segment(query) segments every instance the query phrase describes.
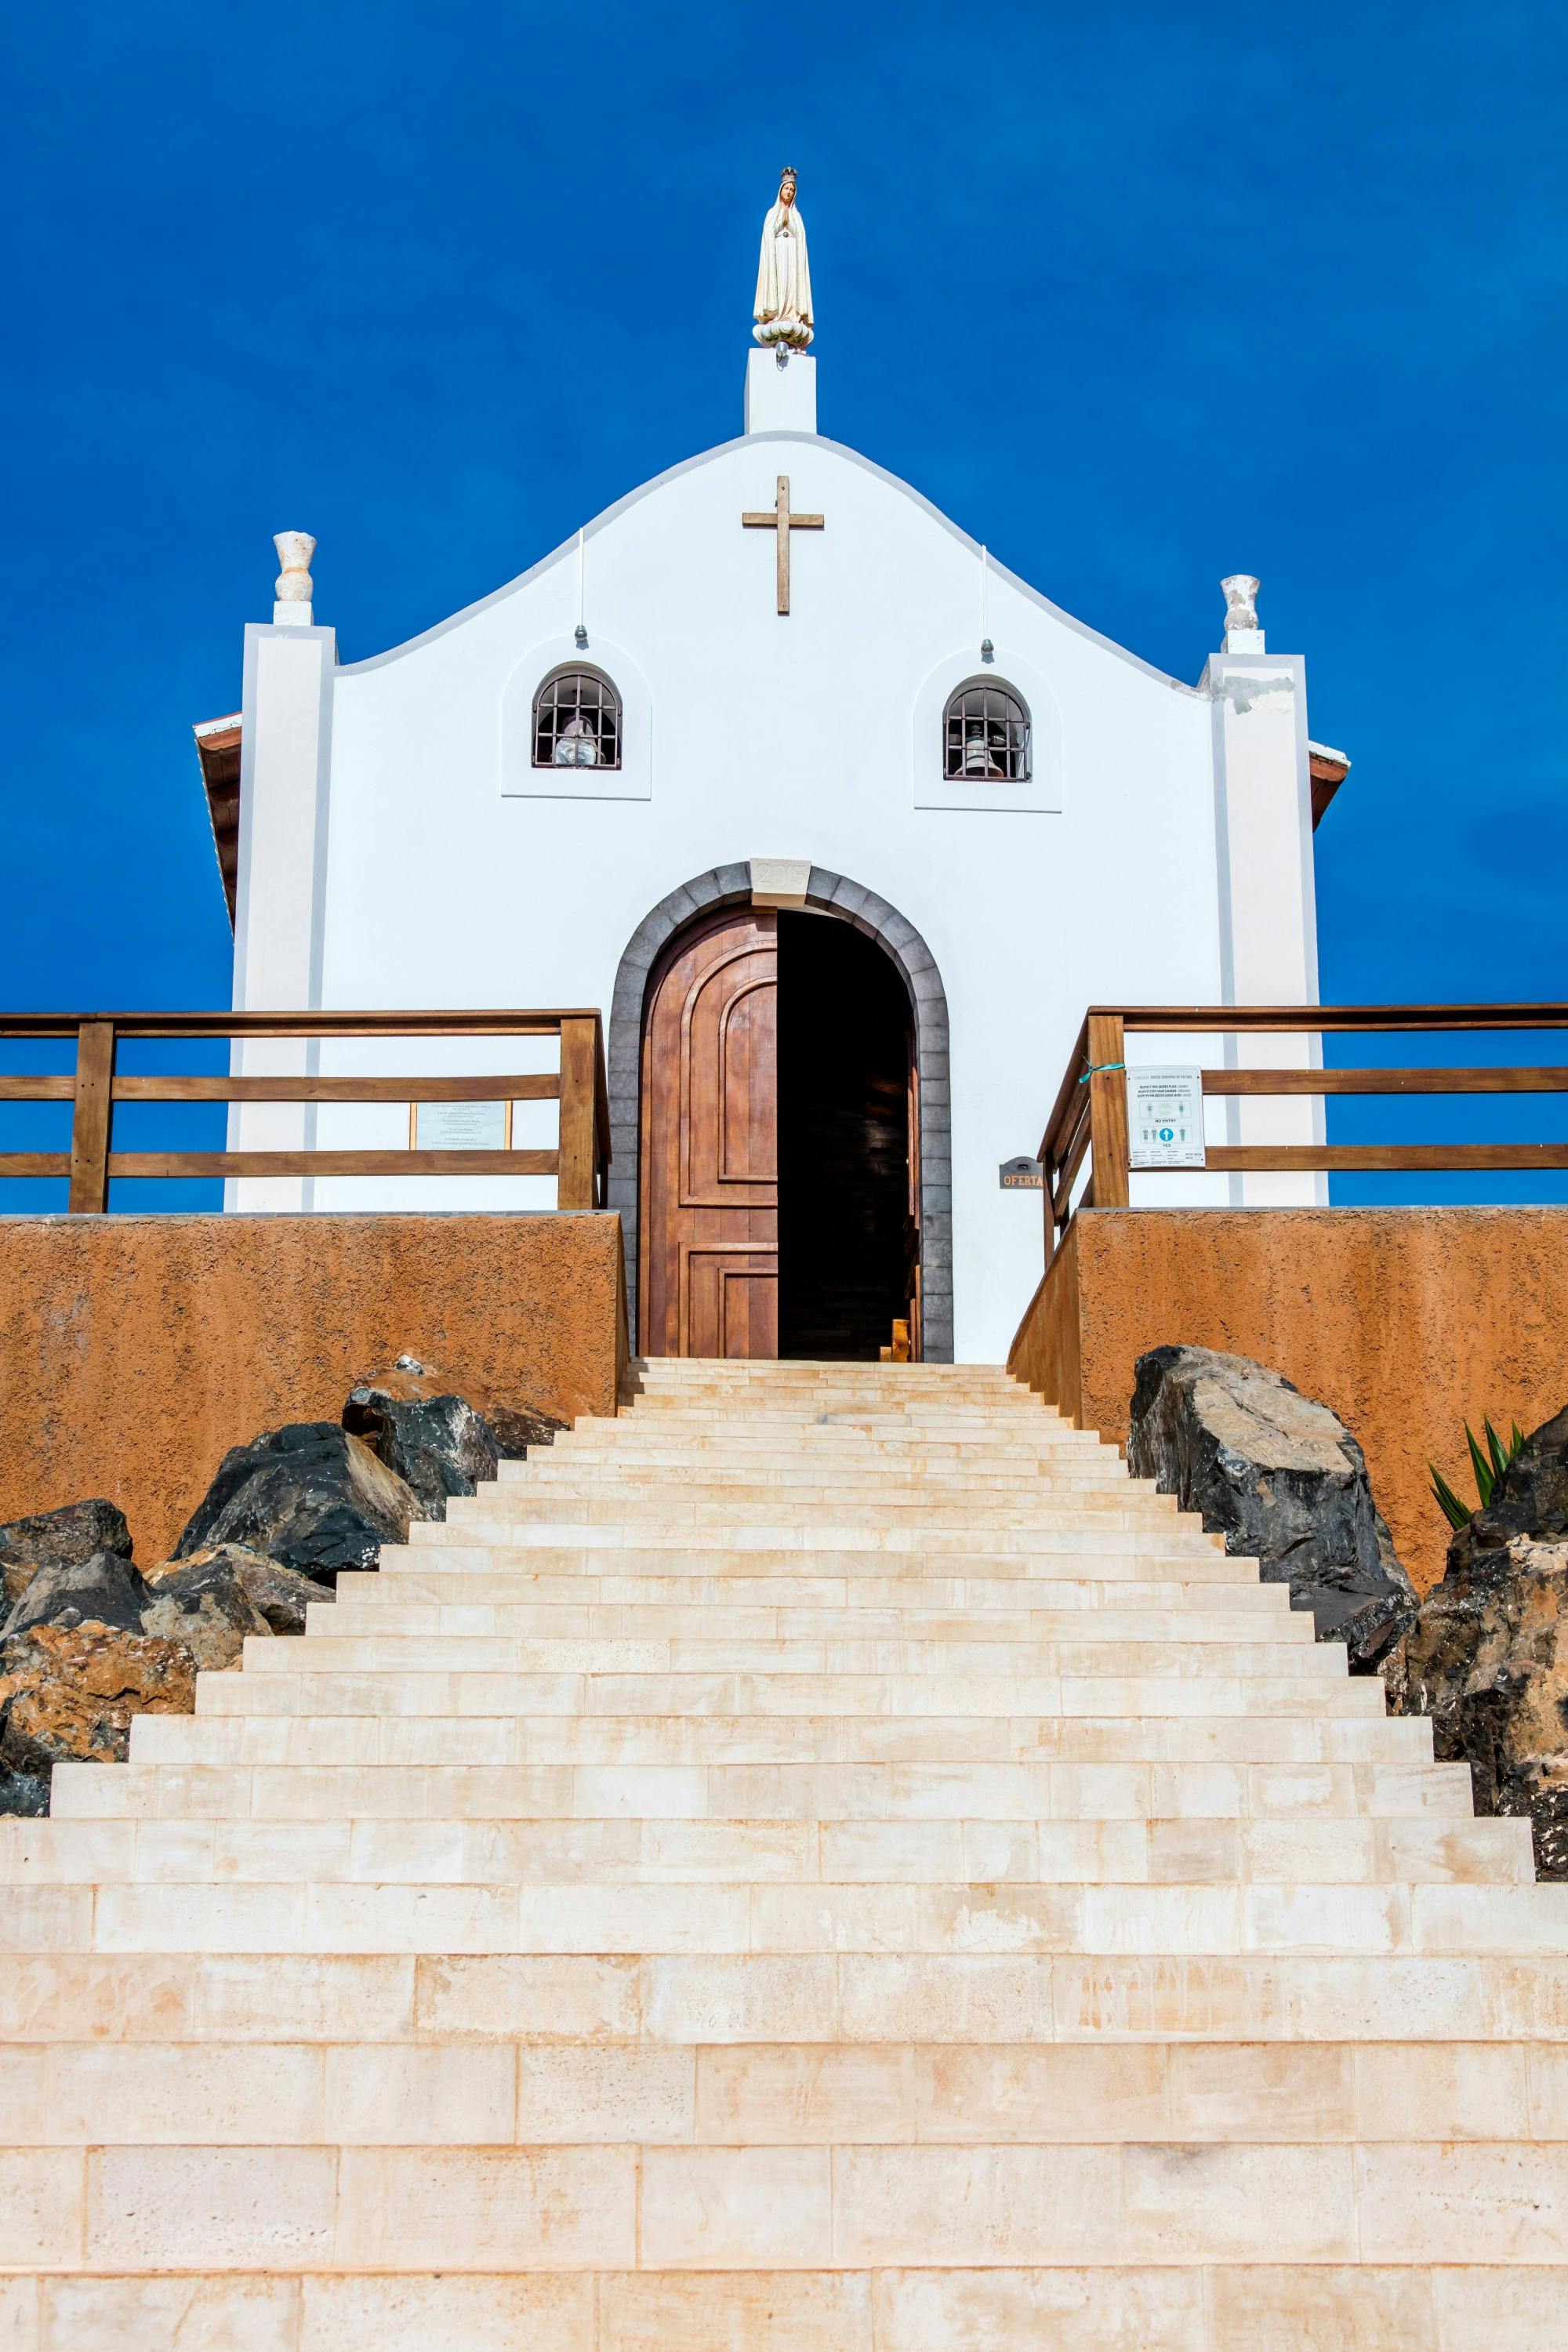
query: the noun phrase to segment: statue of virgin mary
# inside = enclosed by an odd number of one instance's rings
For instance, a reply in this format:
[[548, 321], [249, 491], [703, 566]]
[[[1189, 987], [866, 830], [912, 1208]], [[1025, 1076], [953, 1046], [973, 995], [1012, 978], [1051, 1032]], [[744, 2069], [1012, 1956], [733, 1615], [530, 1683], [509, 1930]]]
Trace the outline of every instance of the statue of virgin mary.
[[754, 339], [762, 345], [804, 351], [813, 341], [813, 316], [808, 258], [804, 222], [795, 206], [796, 177], [793, 167], [784, 168], [777, 199], [763, 223], [754, 310]]

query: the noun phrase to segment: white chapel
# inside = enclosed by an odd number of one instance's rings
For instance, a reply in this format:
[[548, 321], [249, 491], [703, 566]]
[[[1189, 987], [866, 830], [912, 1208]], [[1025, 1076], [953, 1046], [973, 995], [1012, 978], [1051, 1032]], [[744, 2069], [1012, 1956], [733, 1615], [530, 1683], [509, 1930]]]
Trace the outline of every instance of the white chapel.
[[[309, 536], [285, 532], [273, 620], [246, 629], [243, 712], [195, 730], [234, 925], [237, 1009], [584, 1006], [604, 1013], [614, 1147], [606, 1205], [622, 1213], [635, 1345], [645, 1354], [874, 1358], [900, 1317], [927, 1360], [999, 1361], [1041, 1270], [1040, 1193], [1002, 1187], [1001, 1164], [1033, 1154], [1087, 1006], [1317, 1002], [1312, 828], [1349, 762], [1309, 742], [1304, 659], [1267, 650], [1250, 575], [1226, 580], [1224, 640], [1194, 684], [1171, 677], [1061, 610], [905, 483], [819, 430], [810, 267], [793, 173], [766, 218], [737, 436], [673, 465], [481, 600], [403, 645], [345, 666], [312, 608]], [[550, 1184], [532, 1178], [330, 1179], [232, 1181], [229, 1209], [550, 1208]], [[406, 1142], [405, 1108], [246, 1107], [232, 1113], [234, 1148]], [[1167, 1204], [1318, 1201], [1321, 1179], [1196, 1174], [1160, 1180]], [[1315, 1139], [1311, 1104], [1210, 1103], [1213, 1139]], [[236, 1067], [375, 1070], [377, 1047], [251, 1045]], [[516, 1042], [444, 1041], [418, 1048], [427, 1072], [517, 1069]], [[516, 1139], [548, 1142], [549, 1103], [515, 1105]], [[1312, 1048], [1272, 1037], [1259, 1058], [1308, 1061]], [[1147, 1061], [1211, 1059], [1189, 1035]]]

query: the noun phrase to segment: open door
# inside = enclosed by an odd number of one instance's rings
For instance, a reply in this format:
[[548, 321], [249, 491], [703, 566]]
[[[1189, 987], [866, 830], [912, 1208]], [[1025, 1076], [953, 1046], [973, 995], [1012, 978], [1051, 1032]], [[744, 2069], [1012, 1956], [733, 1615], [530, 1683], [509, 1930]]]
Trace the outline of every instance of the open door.
[[644, 1031], [640, 1344], [647, 1354], [770, 1359], [778, 1354], [777, 1017], [777, 919], [771, 910], [746, 908], [723, 913], [679, 937], [653, 978]]

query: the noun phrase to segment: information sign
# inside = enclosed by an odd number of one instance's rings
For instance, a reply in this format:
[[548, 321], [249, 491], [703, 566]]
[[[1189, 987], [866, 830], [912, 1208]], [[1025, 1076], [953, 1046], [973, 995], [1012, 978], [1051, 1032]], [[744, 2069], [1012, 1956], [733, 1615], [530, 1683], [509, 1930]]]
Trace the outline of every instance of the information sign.
[[510, 1148], [508, 1104], [503, 1101], [421, 1103], [414, 1107], [412, 1146], [417, 1150], [499, 1150]]
[[1127, 1071], [1130, 1169], [1202, 1169], [1205, 1165], [1202, 1080], [1198, 1067], [1130, 1067]]
[[1017, 1157], [1000, 1164], [999, 1172], [1000, 1188], [1005, 1190], [1024, 1189], [1043, 1190], [1043, 1170], [1039, 1160], [1025, 1157]]

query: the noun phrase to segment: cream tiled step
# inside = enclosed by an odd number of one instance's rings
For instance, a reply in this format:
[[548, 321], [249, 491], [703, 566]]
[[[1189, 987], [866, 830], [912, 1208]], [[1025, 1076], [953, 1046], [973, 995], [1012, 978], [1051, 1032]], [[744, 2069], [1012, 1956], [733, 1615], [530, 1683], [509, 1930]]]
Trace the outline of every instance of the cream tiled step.
[[975, 1715], [1211, 1717], [1250, 1713], [1311, 1717], [1382, 1718], [1382, 1686], [1367, 1680], [1289, 1674], [1040, 1675], [821, 1673], [626, 1670], [454, 1671], [336, 1670], [290, 1663], [286, 1672], [212, 1675], [197, 1681], [197, 1717], [384, 1715], [455, 1717], [468, 1716], [752, 1714], [881, 1716]]
[[[986, 1822], [1083, 1821], [1170, 1824], [1185, 1821], [1469, 1820], [1473, 1801], [1468, 1767], [1451, 1763], [1221, 1766], [1205, 1763], [1087, 1765], [973, 1762], [933, 1756], [930, 1759], [742, 1765], [668, 1762], [475, 1767], [129, 1764], [111, 1775], [94, 1766], [57, 1766], [50, 1801], [53, 1819], [258, 1819], [289, 1822], [325, 1818], [547, 1821], [568, 1818], [861, 1820], [946, 1818]], [[936, 1730], [931, 1747], [959, 1748], [961, 1738]]]
[[0, 2147], [95, 2145], [106, 2111], [120, 2118], [122, 2145], [313, 2146], [570, 2145], [623, 2137], [653, 2146], [1098, 2145], [1166, 2139], [1203, 2147], [1241, 2137], [1258, 2144], [1475, 2141], [1568, 2140], [1568, 2049], [1514, 2041], [1434, 2043], [1414, 2085], [1408, 2048], [1401, 2043], [1121, 2044], [667, 2044], [564, 2046], [520, 2042], [364, 2041], [306, 2036], [268, 2044], [263, 2061], [254, 2042], [30, 2042], [8, 2051]]
[[1186, 1598], [1192, 1588], [1178, 1588], [1165, 1606], [1079, 1608], [856, 1607], [847, 1603], [812, 1608], [753, 1606], [749, 1598], [621, 1601], [513, 1600], [482, 1592], [470, 1601], [446, 1595], [426, 1601], [389, 1581], [382, 1591], [308, 1606], [310, 1638], [504, 1639], [653, 1640], [805, 1643], [830, 1642], [1018, 1644], [1081, 1643], [1087, 1633], [1110, 1644], [1163, 1643], [1268, 1645], [1271, 1652], [1313, 1645], [1312, 1620], [1287, 1609], [1267, 1617], [1257, 1609], [1232, 1609]]
[[1128, 1614], [1157, 1616], [1163, 1624], [1173, 1609], [1249, 1625], [1253, 1638], [1291, 1614], [1287, 1587], [1238, 1581], [1215, 1591], [1211, 1585], [1174, 1577], [1163, 1580], [1039, 1577], [1022, 1586], [1017, 1579], [791, 1576], [734, 1576], [694, 1569], [683, 1576], [632, 1576], [493, 1566], [474, 1571], [397, 1554], [399, 1565], [366, 1574], [344, 1570], [337, 1581], [338, 1606], [422, 1605], [437, 1608], [546, 1606], [585, 1618], [650, 1609], [728, 1612], [722, 1622], [764, 1622], [794, 1631], [794, 1622], [818, 1615], [850, 1628], [1001, 1622], [1037, 1633], [1041, 1617], [1058, 1622], [1085, 1610], [1104, 1611], [1109, 1621]]
[[[1087, 2045], [1163, 2041], [1177, 2044], [1531, 2042], [1547, 2050], [1568, 2046], [1568, 1959], [1538, 1954], [1348, 1957], [1304, 1953], [1175, 1958], [1165, 1955], [584, 1955], [229, 1952], [108, 1953], [83, 1948], [54, 1955], [10, 1958], [0, 1973], [0, 2029], [11, 2042], [215, 2042], [521, 2041], [542, 2046], [603, 2050], [613, 2064], [640, 2048], [712, 2044]], [[46, 1890], [38, 1901], [60, 1904], [60, 1890]]]
[[347, 1576], [302, 1643], [253, 1643], [241, 1673], [200, 1677], [195, 1717], [138, 1718], [130, 1767], [61, 1772], [53, 1821], [1, 1824], [0, 2340], [7, 2352], [1133, 2352], [1532, 2345], [1556, 2338], [1568, 2261], [1568, 1888], [1534, 1886], [1526, 1824], [1473, 1819], [1464, 1773], [1433, 1763], [1430, 1725], [1394, 1719], [1273, 1587], [997, 1372], [938, 1367], [638, 1366], [630, 1414], [581, 1429], [385, 1552], [385, 1580]]
[[945, 1884], [721, 1882], [656, 1884], [592, 1880], [497, 1885], [447, 1880], [314, 1881], [272, 1878], [212, 1884], [187, 1881], [14, 1884], [0, 1916], [0, 1955], [75, 1952], [483, 1953], [923, 1958], [936, 1961], [1058, 1954], [1184, 1958], [1317, 1954], [1367, 1958], [1500, 1953], [1568, 1956], [1568, 1887], [1404, 1879], [1392, 1884], [1027, 1883]]
[[407, 1544], [381, 1548], [394, 1573], [411, 1565], [480, 1573], [495, 1568], [516, 1571], [757, 1575], [1009, 1580], [1091, 1575], [1098, 1580], [1208, 1582], [1235, 1587], [1256, 1584], [1258, 1562], [1227, 1556], [1214, 1546], [1096, 1527], [1067, 1535], [1049, 1529], [997, 1531], [996, 1541], [976, 1549], [972, 1534], [931, 1530], [911, 1541], [910, 1530], [834, 1528], [826, 1542], [802, 1529], [647, 1529], [630, 1541], [613, 1527], [518, 1527], [477, 1533], [434, 1521], [412, 1523]]
[[474, 2352], [641, 2352], [668, 2345], [696, 2352], [768, 2345], [783, 2352], [970, 2352], [973, 2347], [1046, 2346], [1061, 2352], [1260, 2352], [1260, 2347], [1356, 2346], [1370, 2352], [1539, 2352], [1560, 2316], [1562, 2273], [1553, 2268], [1292, 2263], [1028, 2267], [1008, 2264], [956, 2272], [914, 2266], [829, 2272], [779, 2269], [426, 2273], [319, 2270], [194, 2272], [177, 2277], [19, 2276], [0, 2286], [0, 2310], [18, 2352], [73, 2352], [111, 2342], [120, 2352], [163, 2352], [176, 2342], [258, 2352], [428, 2352], [432, 2345]]
[[968, 1881], [1018, 1884], [1023, 1902], [1040, 1885], [1217, 1884], [1522, 1883], [1533, 1877], [1529, 1822], [1504, 1819], [1279, 1822], [1035, 1820], [1021, 1817], [1021, 1790], [988, 1813], [984, 1785], [971, 1792], [958, 1770], [947, 1788], [917, 1781], [901, 1790], [867, 1792], [855, 1811], [858, 1791], [805, 1787], [789, 1814], [693, 1815], [683, 1790], [636, 1791], [641, 1805], [667, 1804], [668, 1813], [596, 1816], [576, 1806], [529, 1819], [342, 1818], [289, 1820], [180, 1818], [0, 1822], [0, 1884], [11, 1885], [141, 1883], [451, 1884], [477, 1886], [545, 1884], [797, 1884], [833, 1889], [893, 1882], [900, 1888]]
[[1345, 1678], [1345, 1653], [1335, 1646], [1280, 1636], [1234, 1643], [1222, 1651], [1178, 1628], [1163, 1638], [1021, 1640], [987, 1638], [978, 1628], [968, 1640], [912, 1637], [774, 1639], [668, 1634], [629, 1638], [375, 1631], [313, 1634], [304, 1644], [253, 1636], [246, 1643], [243, 1668], [247, 1675], [342, 1672], [473, 1674], [768, 1674], [896, 1677], [920, 1682], [930, 1676], [1174, 1676], [1202, 1675], [1295, 1676], [1326, 1683]]
[[1194, 1762], [1227, 1767], [1261, 1764], [1325, 1769], [1372, 1763], [1430, 1764], [1432, 1727], [1426, 1719], [1248, 1714], [1220, 1716], [852, 1715], [709, 1713], [679, 1715], [487, 1714], [215, 1715], [196, 1716], [139, 1716], [132, 1725], [131, 1754], [136, 1761], [477, 1766], [568, 1762], [774, 1762], [834, 1760], [1013, 1759], [1098, 1767]]

